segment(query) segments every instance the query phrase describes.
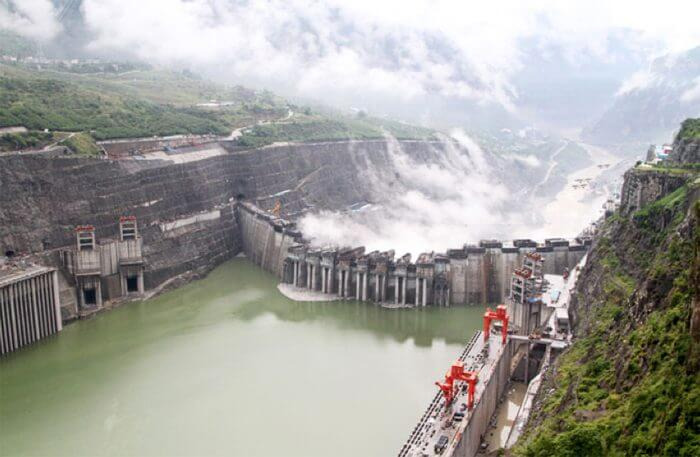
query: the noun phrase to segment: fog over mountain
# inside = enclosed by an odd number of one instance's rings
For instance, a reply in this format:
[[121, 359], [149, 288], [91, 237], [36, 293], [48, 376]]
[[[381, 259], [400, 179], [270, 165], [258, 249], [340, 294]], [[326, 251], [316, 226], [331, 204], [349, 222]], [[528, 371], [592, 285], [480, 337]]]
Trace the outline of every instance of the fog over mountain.
[[[650, 58], [687, 51], [700, 44], [700, 30], [695, 23], [700, 7], [681, 1], [639, 3], [634, 1], [604, 2], [509, 1], [471, 3], [441, 1], [313, 2], [308, 0], [264, 1], [208, 0], [82, 0], [5, 0], [0, 3], [0, 26], [42, 41], [47, 52], [127, 58], [191, 69], [218, 80], [272, 89], [288, 97], [365, 109], [439, 127], [520, 127], [535, 123], [545, 128], [569, 132], [594, 123], [629, 81], [650, 65]], [[673, 9], [680, 14], [660, 14]]]
[[686, 117], [700, 115], [700, 46], [684, 53], [668, 55], [654, 60], [647, 68], [636, 73], [617, 91], [614, 103], [592, 127], [584, 132], [584, 138], [593, 142], [630, 149], [640, 143], [660, 143], [668, 141], [672, 133]]

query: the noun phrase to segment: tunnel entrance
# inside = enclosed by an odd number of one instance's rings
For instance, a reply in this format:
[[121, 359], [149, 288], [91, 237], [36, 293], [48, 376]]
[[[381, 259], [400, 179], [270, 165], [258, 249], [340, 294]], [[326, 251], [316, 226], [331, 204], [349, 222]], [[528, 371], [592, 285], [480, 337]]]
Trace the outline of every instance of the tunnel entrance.
[[14, 257], [15, 253], [16, 252], [12, 249], [7, 249], [5, 252], [5, 257], [10, 258]]
[[134, 292], [138, 292], [138, 276], [129, 276], [126, 278], [127, 292], [129, 293]]
[[88, 289], [83, 289], [83, 296], [85, 305], [95, 305], [97, 304], [97, 300], [96, 289], [92, 288]]

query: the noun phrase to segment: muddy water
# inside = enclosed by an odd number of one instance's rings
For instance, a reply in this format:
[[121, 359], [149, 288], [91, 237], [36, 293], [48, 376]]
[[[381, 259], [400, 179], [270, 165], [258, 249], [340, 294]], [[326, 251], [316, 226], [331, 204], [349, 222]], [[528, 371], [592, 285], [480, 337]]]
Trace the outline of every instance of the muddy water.
[[435, 392], [434, 381], [440, 378], [462, 348], [463, 343], [480, 325], [481, 308], [461, 308], [410, 310], [387, 310], [372, 305], [348, 302], [304, 303], [290, 301], [277, 292], [275, 279], [241, 258], [212, 271], [208, 278], [148, 301], [131, 304], [66, 327], [60, 335], [0, 361], [0, 455], [103, 456], [216, 455], [239, 456], [382, 456], [395, 454]]
[[509, 434], [511, 430], [518, 411], [524, 399], [527, 388], [526, 383], [517, 382], [513, 382], [504, 396], [503, 402], [499, 405], [497, 410], [495, 427], [489, 429], [486, 434], [486, 441], [488, 444], [488, 451], [494, 451], [505, 446]]

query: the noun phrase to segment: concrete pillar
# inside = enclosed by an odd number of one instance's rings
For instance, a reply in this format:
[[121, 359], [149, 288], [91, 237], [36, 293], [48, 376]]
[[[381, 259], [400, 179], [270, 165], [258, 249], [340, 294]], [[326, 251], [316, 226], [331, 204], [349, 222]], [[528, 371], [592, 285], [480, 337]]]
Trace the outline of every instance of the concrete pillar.
[[403, 277], [402, 280], [402, 305], [406, 305], [407, 299], [406, 301], [407, 285], [407, 277]]
[[321, 286], [321, 292], [324, 293], [326, 292], [326, 268], [324, 267], [322, 267], [321, 278], [322, 283]]
[[311, 268], [310, 264], [306, 263], [307, 276], [306, 279], [306, 288], [309, 289], [311, 288]]
[[46, 327], [47, 335], [53, 334], [56, 330], [56, 324], [55, 319], [56, 317], [54, 305], [53, 286], [53, 273], [50, 275], [45, 275], [43, 279], [44, 285], [45, 312], [46, 314]]
[[[351, 285], [351, 274], [350, 270], [342, 270], [342, 278], [343, 298], [352, 298]], [[339, 288], [341, 285], [339, 283]]]
[[395, 304], [398, 305], [399, 301], [399, 292], [400, 294], [399, 284], [400, 280], [398, 276], [395, 276]]
[[384, 302], [385, 299], [386, 301], [386, 275], [382, 275], [380, 276], [381, 282], [381, 284], [379, 288], [379, 294], [381, 298], [380, 302]]
[[356, 292], [355, 297], [358, 302], [361, 298], [361, 273], [358, 271], [356, 275]]
[[16, 319], [15, 303], [14, 296], [14, 289], [13, 285], [9, 285], [7, 289], [8, 307], [8, 313], [10, 332], [12, 335], [12, 346], [13, 350], [18, 348], [19, 341], [18, 339]]
[[37, 284], [37, 302], [39, 325], [39, 329], [40, 337], [43, 338], [49, 335], [47, 324], [48, 317], [47, 313], [45, 291], [46, 285], [45, 281], [46, 275], [41, 275], [36, 278]]
[[7, 321], [4, 315], [5, 305], [4, 292], [4, 288], [0, 288], [0, 355], [4, 354], [10, 351], [5, 347], [5, 342], [7, 331]]
[[375, 274], [375, 297], [374, 295], [375, 302], [379, 302], [381, 301], [380, 290], [380, 276], [379, 274]]
[[369, 276], [369, 272], [365, 272], [364, 274], [363, 272], [363, 281], [362, 300], [367, 302], [368, 296]]
[[292, 263], [292, 285], [296, 287], [297, 285], [297, 263], [298, 262], [294, 261]]
[[124, 272], [120, 272], [120, 282], [121, 294], [122, 296], [127, 295], [128, 291], [126, 278], [126, 274]]
[[16, 284], [10, 284], [10, 305], [11, 323], [13, 330], [14, 348], [17, 349], [22, 346], [22, 334], [20, 324], [19, 304]]
[[21, 283], [16, 283], [14, 288], [16, 309], [16, 320], [18, 332], [18, 337], [19, 347], [23, 347], [26, 343], [26, 332], [24, 326], [25, 321], [24, 314]]
[[96, 297], [97, 307], [100, 308], [103, 306], [101, 290], [101, 281], [99, 277], [98, 277], [96, 281]]
[[39, 322], [39, 310], [38, 303], [37, 282], [37, 278], [35, 277], [31, 279], [32, 304], [32, 308], [34, 317], [34, 323], [35, 341], [41, 338]]
[[145, 291], [144, 280], [144, 273], [143, 268], [141, 268], [138, 275], [137, 280], [137, 285], [138, 293], [142, 295]]
[[317, 286], [316, 271], [316, 266], [314, 265], [312, 265], [311, 270], [312, 274], [311, 287], [315, 292]]
[[420, 306], [420, 285], [421, 279], [416, 277], [415, 280], [415, 295], [414, 304], [416, 307]]
[[423, 283], [423, 287], [422, 294], [423, 295], [422, 304], [423, 307], [427, 306], [427, 293], [428, 289], [427, 278], [423, 278], [425, 279], [422, 279]]

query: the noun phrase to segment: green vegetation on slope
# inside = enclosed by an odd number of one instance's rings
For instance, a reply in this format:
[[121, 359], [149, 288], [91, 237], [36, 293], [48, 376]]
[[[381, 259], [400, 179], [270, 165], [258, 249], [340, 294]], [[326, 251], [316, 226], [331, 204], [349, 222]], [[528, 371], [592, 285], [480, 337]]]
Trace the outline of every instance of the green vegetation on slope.
[[100, 154], [100, 150], [94, 140], [89, 134], [83, 133], [79, 133], [69, 137], [60, 143], [68, 148], [75, 154], [87, 156], [97, 156]]
[[[27, 64], [0, 65], [0, 126], [24, 126], [31, 130], [45, 129], [74, 132], [88, 132], [95, 140], [185, 134], [205, 134], [226, 135], [235, 129], [248, 126], [239, 140], [243, 147], [257, 147], [280, 141], [313, 141], [382, 138], [386, 132], [402, 139], [418, 139], [432, 137], [432, 130], [388, 120], [372, 118], [362, 115], [312, 114], [309, 108], [302, 109], [289, 104], [269, 91], [255, 91], [238, 86], [230, 87], [203, 81], [191, 73], [155, 70], [143, 65], [110, 63], [65, 65], [64, 63], [42, 65], [41, 71]], [[290, 119], [287, 115], [290, 108], [295, 112]]]
[[0, 152], [10, 151], [31, 148], [39, 148], [51, 143], [54, 139], [54, 135], [50, 133], [45, 133], [42, 131], [29, 131], [31, 132], [8, 133], [0, 136]]
[[33, 79], [20, 79], [0, 77], [0, 126], [22, 126], [36, 130], [91, 131], [96, 139], [161, 135], [169, 135], [179, 133], [226, 134], [229, 130], [226, 124], [203, 111], [192, 108], [177, 108], [119, 96], [102, 92], [93, 92], [74, 84], [52, 79], [37, 78]]
[[681, 124], [681, 128], [678, 135], [682, 139], [700, 138], [700, 118], [696, 118], [694, 119], [687, 119]]
[[244, 131], [239, 141], [242, 146], [251, 147], [258, 147], [276, 142], [295, 141], [301, 142], [342, 140], [347, 139], [374, 139], [383, 138], [387, 133], [400, 139], [434, 138], [434, 131], [427, 129], [408, 125], [397, 122], [364, 117], [353, 118], [345, 117], [333, 117], [302, 115], [295, 115], [292, 121], [257, 125]]
[[695, 235], [689, 235], [685, 219], [689, 187], [685, 186], [640, 210], [630, 220], [615, 216], [607, 222], [592, 254], [591, 262], [597, 262], [595, 276], [601, 278], [598, 292], [586, 297], [578, 296], [578, 300], [599, 300], [591, 304], [579, 337], [568, 351], [555, 364], [553, 376], [543, 388], [553, 390], [534, 419], [539, 425], [528, 433], [515, 450], [516, 454], [529, 457], [576, 456], [654, 456], [700, 456], [700, 376], [689, 358], [691, 343], [689, 328], [693, 290], [692, 274], [700, 265], [693, 265], [694, 251], [700, 248], [700, 235], [697, 219], [691, 224]]

